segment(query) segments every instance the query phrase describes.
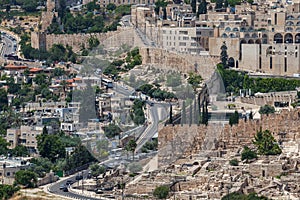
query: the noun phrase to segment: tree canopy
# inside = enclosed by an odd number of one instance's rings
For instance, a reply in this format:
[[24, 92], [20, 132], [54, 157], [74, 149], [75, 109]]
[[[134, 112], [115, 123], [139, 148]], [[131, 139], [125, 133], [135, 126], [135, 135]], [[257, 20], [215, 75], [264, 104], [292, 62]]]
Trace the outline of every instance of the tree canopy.
[[20, 188], [12, 185], [8, 185], [2, 184], [0, 186], [0, 199], [5, 200], [7, 200], [11, 198]]
[[275, 113], [275, 108], [273, 106], [267, 105], [263, 105], [265, 106], [261, 106], [259, 110], [259, 113], [262, 114], [268, 114], [266, 115], [270, 114]]
[[281, 154], [282, 151], [279, 146], [277, 142], [272, 134], [269, 130], [263, 130], [265, 131], [259, 130], [255, 136], [253, 143], [256, 147], [259, 155], [276, 155]]
[[101, 174], [105, 173], [106, 169], [104, 166], [100, 165], [97, 163], [94, 164], [90, 166], [91, 174], [93, 177], [97, 177]]
[[104, 127], [104, 132], [106, 136], [106, 137], [111, 138], [112, 138], [120, 134], [121, 132], [121, 130], [119, 126], [115, 124], [112, 123], [108, 125], [109, 126]]
[[65, 148], [63, 144], [60, 139], [60, 137], [56, 134], [42, 134], [37, 136], [37, 145], [39, 152], [42, 157], [47, 158], [52, 162], [55, 162], [57, 159], [66, 157], [65, 156]]
[[229, 123], [232, 127], [233, 124], [238, 124], [239, 120], [239, 115], [237, 111], [234, 112], [234, 113], [230, 115], [229, 122]]
[[26, 187], [29, 188], [36, 187], [37, 179], [37, 174], [31, 171], [27, 170], [21, 170], [17, 172], [16, 171], [15, 178], [15, 183]]
[[248, 163], [248, 160], [253, 160], [251, 159], [257, 158], [257, 156], [256, 152], [250, 149], [249, 147], [245, 146], [244, 147], [244, 148], [241, 154], [241, 160], [246, 160]]
[[169, 194], [169, 190], [170, 190], [168, 186], [162, 185], [164, 186], [160, 186], [156, 187], [154, 191], [153, 190], [153, 194], [156, 198], [160, 199], [164, 199], [167, 198], [168, 194]]

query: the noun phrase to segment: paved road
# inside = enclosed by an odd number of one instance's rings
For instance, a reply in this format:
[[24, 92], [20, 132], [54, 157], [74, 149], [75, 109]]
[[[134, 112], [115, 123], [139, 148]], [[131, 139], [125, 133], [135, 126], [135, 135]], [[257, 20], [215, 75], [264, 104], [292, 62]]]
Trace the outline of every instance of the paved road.
[[[87, 197], [86, 196], [73, 193], [69, 192], [65, 192], [59, 189], [61, 184], [65, 185], [67, 181], [67, 180], [71, 180], [75, 181], [75, 177], [79, 174], [78, 173], [75, 174], [66, 179], [65, 180], [59, 181], [55, 183], [51, 186], [50, 185], [49, 190], [50, 192], [55, 194], [64, 196], [75, 199], [90, 200], [101, 200], [101, 198], [97, 198]], [[84, 174], [83, 175], [83, 178], [86, 179], [89, 170], [84, 170], [83, 173], [80, 172], [80, 174]], [[74, 183], [74, 185], [79, 184], [78, 180], [77, 182]]]
[[[158, 131], [158, 126], [160, 119], [164, 119], [167, 117], [168, 103], [167, 106], [163, 103], [163, 104], [158, 103], [154, 103], [153, 106], [151, 106], [149, 107], [150, 111], [150, 117], [151, 123], [137, 141], [137, 145], [136, 152], [138, 152], [146, 142], [150, 140]], [[163, 115], [161, 116], [159, 116], [158, 110], [161, 109], [163, 110]]]
[[115, 82], [114, 81], [114, 86], [113, 90], [117, 93], [122, 95], [126, 97], [129, 97], [133, 92], [134, 94], [135, 90], [130, 88], [129, 86], [123, 85], [119, 83]]
[[[2, 34], [2, 35], [3, 49], [1, 52], [1, 57], [4, 57], [5, 53], [6, 55], [10, 54], [15, 53], [17, 49], [17, 44], [16, 39], [12, 36], [8, 34]], [[16, 45], [15, 47], [13, 46]]]

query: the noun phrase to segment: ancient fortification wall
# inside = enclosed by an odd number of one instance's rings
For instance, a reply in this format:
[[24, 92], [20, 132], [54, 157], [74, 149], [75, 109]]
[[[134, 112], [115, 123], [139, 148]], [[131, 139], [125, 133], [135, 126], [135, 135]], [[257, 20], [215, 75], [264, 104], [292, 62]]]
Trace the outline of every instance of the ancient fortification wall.
[[[245, 145], [251, 145], [255, 134], [261, 129], [264, 130], [269, 129], [277, 140], [288, 141], [294, 141], [298, 142], [300, 139], [300, 108], [289, 111], [287, 110], [282, 110], [279, 114], [263, 115], [261, 120], [252, 120], [248, 121], [240, 120], [238, 125], [233, 125], [232, 128], [229, 124], [224, 126], [213, 124], [209, 124], [208, 126], [186, 125], [180, 125], [160, 127], [158, 136], [159, 138], [159, 151], [158, 156], [159, 166], [167, 165], [175, 161], [182, 156], [196, 155], [197, 156], [204, 155], [203, 152], [210, 150], [219, 151], [219, 152], [228, 150], [232, 151], [237, 150]], [[207, 141], [214, 141], [214, 143], [210, 149], [206, 148]]]
[[[181, 54], [183, 53], [173, 52], [163, 49], [148, 47], [139, 49], [143, 59], [143, 64], [148, 64], [153, 65], [162, 69], [170, 69], [180, 71], [184, 73], [192, 72], [196, 71], [201, 74], [203, 78], [207, 80], [212, 75], [216, 65], [217, 58], [206, 55], [198, 56], [200, 55]], [[194, 67], [196, 63], [197, 67]]]
[[65, 46], [67, 45], [72, 47], [75, 52], [78, 52], [83, 46], [87, 49], [89, 45], [88, 42], [89, 38], [94, 37], [98, 39], [102, 45], [103, 45], [107, 48], [114, 48], [119, 47], [123, 44], [126, 44], [130, 46], [139, 46], [139, 47], [143, 46], [142, 42], [135, 32], [133, 28], [118, 28], [118, 30], [105, 33], [101, 33], [79, 34], [48, 34], [37, 32], [33, 32], [31, 35], [31, 41], [32, 47], [38, 49], [45, 48], [48, 50], [55, 44], [61, 44]]

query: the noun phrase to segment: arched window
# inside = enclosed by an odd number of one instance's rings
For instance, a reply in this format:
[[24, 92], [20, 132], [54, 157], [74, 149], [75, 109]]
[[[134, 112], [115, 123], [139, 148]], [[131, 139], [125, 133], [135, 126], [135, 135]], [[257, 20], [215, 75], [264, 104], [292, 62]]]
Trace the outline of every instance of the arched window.
[[235, 67], [234, 64], [235, 66], [235, 61], [233, 57], [230, 57], [228, 60], [228, 66], [231, 67]]
[[293, 37], [291, 33], [287, 33], [287, 35], [286, 33], [284, 39], [285, 43], [293, 43]]
[[226, 32], [230, 32], [231, 30], [231, 28], [230, 27], [226, 27], [225, 30]]
[[277, 43], [283, 43], [283, 37], [280, 33], [276, 33], [274, 36], [274, 41]]
[[291, 27], [286, 27], [285, 31], [288, 32], [293, 32], [293, 28]]
[[228, 38], [227, 34], [225, 33], [223, 33], [221, 37], [224, 38]]
[[235, 38], [236, 37], [234, 33], [232, 33], [228, 36], [230, 36], [230, 38]]
[[262, 37], [262, 42], [263, 44], [267, 44], [268, 42], [268, 38], [267, 34], [263, 34]]
[[286, 24], [286, 26], [294, 26], [294, 22], [290, 21], [287, 21]]

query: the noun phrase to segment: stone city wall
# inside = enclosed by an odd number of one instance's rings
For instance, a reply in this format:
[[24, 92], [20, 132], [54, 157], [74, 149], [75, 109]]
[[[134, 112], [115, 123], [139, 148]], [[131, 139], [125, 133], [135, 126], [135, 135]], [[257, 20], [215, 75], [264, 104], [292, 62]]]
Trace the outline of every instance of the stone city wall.
[[[169, 69], [176, 70], [185, 73], [193, 72], [197, 71], [205, 80], [209, 79], [213, 73], [215, 69], [216, 63], [219, 62], [219, 58], [208, 55], [193, 55], [175, 52], [170, 51], [163, 49], [150, 47], [146, 48], [140, 48], [140, 53], [143, 59], [142, 64], [149, 64], [159, 68], [168, 70]], [[195, 63], [196, 65], [198, 67], [195, 67]]]
[[281, 110], [279, 114], [262, 115], [260, 120], [247, 120], [249, 121], [240, 120], [239, 124], [231, 126], [228, 124], [223, 127], [219, 125], [218, 129], [216, 124], [210, 124], [207, 126], [199, 125], [201, 126], [193, 125], [180, 125], [160, 127], [158, 136], [159, 146], [158, 158], [159, 166], [164, 166], [174, 162], [181, 157], [186, 157], [189, 155], [195, 155], [203, 153], [203, 149], [205, 141], [213, 136], [210, 135], [216, 136], [215, 143], [212, 149], [221, 152], [229, 150], [233, 152], [239, 149], [246, 145], [248, 146], [252, 144], [252, 141], [255, 135], [260, 129], [264, 130], [269, 129], [274, 136], [276, 140], [289, 141], [298, 141], [300, 138], [300, 108], [290, 110]]

